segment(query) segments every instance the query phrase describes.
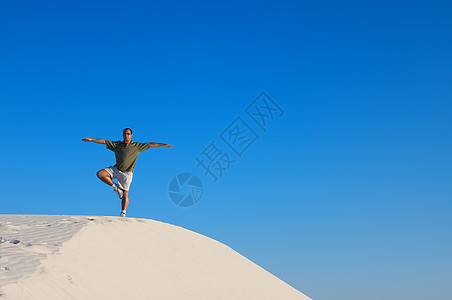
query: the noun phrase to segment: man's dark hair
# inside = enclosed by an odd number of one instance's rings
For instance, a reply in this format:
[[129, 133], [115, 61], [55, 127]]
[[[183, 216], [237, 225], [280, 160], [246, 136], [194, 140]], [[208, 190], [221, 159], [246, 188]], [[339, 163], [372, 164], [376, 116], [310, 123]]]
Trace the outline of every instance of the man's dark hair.
[[133, 134], [132, 129], [130, 128], [126, 128], [123, 130], [123, 134], [127, 131], [125, 130], [130, 130], [131, 134]]

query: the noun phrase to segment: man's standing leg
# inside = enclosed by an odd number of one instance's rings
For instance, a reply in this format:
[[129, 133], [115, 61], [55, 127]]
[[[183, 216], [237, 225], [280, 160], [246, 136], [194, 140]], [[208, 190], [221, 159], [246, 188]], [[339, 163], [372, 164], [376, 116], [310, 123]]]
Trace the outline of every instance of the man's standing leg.
[[122, 210], [124, 213], [127, 209], [129, 202], [128, 192], [129, 192], [128, 190], [124, 190], [123, 192], [122, 205]]
[[125, 217], [127, 208], [129, 204], [129, 190], [131, 182], [132, 182], [133, 174], [132, 172], [121, 172], [119, 177], [118, 175], [118, 180], [120, 183], [123, 189], [122, 203], [122, 211], [120, 215], [121, 217]]

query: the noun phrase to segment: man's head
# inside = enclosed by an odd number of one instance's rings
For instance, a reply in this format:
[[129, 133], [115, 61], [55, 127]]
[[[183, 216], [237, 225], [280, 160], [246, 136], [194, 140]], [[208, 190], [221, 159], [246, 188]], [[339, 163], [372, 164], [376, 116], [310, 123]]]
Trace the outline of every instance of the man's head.
[[132, 129], [128, 128], [125, 128], [123, 131], [123, 137], [125, 142], [127, 142], [131, 141], [132, 137]]

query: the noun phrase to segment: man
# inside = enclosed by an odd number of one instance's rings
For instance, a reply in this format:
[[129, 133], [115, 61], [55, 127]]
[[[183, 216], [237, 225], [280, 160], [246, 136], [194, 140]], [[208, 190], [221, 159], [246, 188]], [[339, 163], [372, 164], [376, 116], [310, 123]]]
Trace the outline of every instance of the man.
[[[105, 144], [107, 148], [115, 153], [116, 161], [116, 165], [100, 170], [97, 173], [98, 178], [112, 187], [122, 201], [122, 211], [120, 215], [121, 217], [125, 217], [127, 208], [129, 203], [129, 199], [128, 195], [129, 189], [133, 176], [133, 172], [136, 165], [136, 161], [140, 153], [152, 147], [160, 147], [162, 146], [170, 148], [174, 146], [163, 143], [153, 143], [155, 142], [146, 143], [132, 142], [132, 130], [126, 127], [123, 131], [123, 141], [111, 141], [103, 139], [85, 138], [81, 139], [85, 142], [94, 142], [98, 144]], [[116, 178], [118, 182], [117, 184], [112, 181]]]

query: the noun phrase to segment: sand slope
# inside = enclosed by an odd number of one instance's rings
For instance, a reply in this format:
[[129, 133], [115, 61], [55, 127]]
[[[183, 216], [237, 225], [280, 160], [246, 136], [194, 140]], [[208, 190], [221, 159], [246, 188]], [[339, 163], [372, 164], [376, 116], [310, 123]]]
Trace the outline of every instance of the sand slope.
[[63, 216], [30, 216], [0, 215], [0, 299], [181, 299], [260, 299], [310, 299], [301, 293], [225, 245], [207, 237], [177, 226], [146, 219], [107, 217]]

